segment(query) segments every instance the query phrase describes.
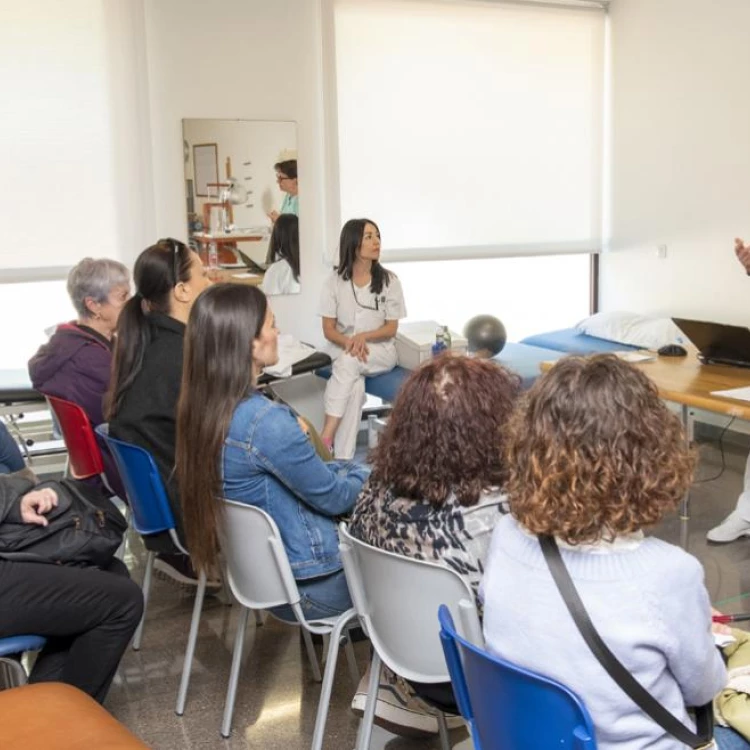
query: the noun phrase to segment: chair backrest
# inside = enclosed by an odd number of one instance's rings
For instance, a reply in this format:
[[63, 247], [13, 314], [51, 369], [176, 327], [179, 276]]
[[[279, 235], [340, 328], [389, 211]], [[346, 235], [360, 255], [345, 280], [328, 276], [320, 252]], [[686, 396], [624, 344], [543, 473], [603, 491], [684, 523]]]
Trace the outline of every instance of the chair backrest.
[[457, 634], [451, 614], [447, 607], [441, 606], [439, 612], [440, 636], [454, 691], [461, 713], [471, 726], [471, 732], [476, 750], [525, 750], [529, 748], [558, 748], [562, 750], [595, 750], [596, 746], [593, 723], [585, 706], [578, 696], [562, 684], [494, 656]]
[[278, 527], [273, 519], [263, 510], [247, 504], [223, 498], [222, 502], [223, 516], [219, 529], [220, 543], [227, 567], [228, 581], [232, 592], [239, 602], [248, 608], [258, 610], [291, 603], [299, 619], [301, 612], [299, 606], [300, 596]]
[[132, 516], [133, 526], [139, 534], [146, 535], [168, 531], [172, 532], [173, 540], [176, 539], [174, 519], [163, 482], [153, 458], [147, 450], [109, 436], [106, 429], [97, 427], [97, 433], [103, 437], [114, 459], [127, 494]]
[[77, 479], [82, 479], [102, 474], [104, 467], [101, 452], [94, 433], [92, 425], [86, 413], [80, 405], [51, 395], [45, 395], [47, 401], [58, 421], [68, 453], [70, 470], [73, 477]]
[[440, 603], [446, 603], [458, 616], [460, 603], [464, 602], [467, 608], [474, 609], [474, 597], [469, 584], [454, 571], [442, 565], [413, 559], [378, 549], [352, 537], [344, 523], [339, 526], [340, 550], [350, 594], [360, 620], [383, 662], [395, 672], [408, 680], [426, 683], [446, 682], [449, 678], [441, 647], [437, 614]]

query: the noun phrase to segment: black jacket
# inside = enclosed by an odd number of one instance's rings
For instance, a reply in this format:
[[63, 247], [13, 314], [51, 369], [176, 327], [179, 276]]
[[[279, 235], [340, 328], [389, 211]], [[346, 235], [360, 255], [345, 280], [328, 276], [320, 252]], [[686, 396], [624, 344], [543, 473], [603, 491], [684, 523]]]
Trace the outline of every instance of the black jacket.
[[27, 478], [17, 474], [13, 475], [0, 475], [0, 524], [8, 522], [18, 524], [22, 523], [20, 512], [20, 499], [26, 494], [34, 489], [35, 483]]
[[176, 484], [173, 474], [175, 460], [176, 438], [176, 412], [182, 378], [185, 325], [171, 317], [156, 313], [149, 315], [150, 339], [146, 349], [142, 367], [131, 387], [125, 394], [118, 412], [109, 425], [110, 434], [116, 438], [139, 446], [149, 451], [154, 458], [168, 493], [180, 538], [184, 538], [182, 531], [182, 516]]

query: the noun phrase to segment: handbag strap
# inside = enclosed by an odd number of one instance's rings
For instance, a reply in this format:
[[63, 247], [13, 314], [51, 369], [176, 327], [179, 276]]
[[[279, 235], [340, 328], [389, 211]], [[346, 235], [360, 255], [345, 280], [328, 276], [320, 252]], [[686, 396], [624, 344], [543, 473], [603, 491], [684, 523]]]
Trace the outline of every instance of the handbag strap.
[[566, 606], [589, 648], [602, 666], [634, 703], [666, 731], [681, 742], [695, 749], [711, 746], [713, 731], [712, 722], [707, 710], [711, 704], [695, 711], [699, 732], [695, 733], [690, 730], [658, 701], [639, 683], [610, 650], [601, 638], [590, 619], [563, 561], [558, 547], [553, 537], [548, 535], [538, 535], [541, 548], [548, 566]]

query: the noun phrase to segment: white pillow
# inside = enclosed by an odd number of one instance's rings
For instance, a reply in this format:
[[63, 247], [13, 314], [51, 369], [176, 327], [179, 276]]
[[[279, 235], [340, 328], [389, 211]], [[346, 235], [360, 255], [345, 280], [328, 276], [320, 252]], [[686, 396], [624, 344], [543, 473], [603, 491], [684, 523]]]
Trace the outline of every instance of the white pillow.
[[576, 325], [576, 329], [591, 336], [615, 342], [643, 348], [656, 350], [666, 345], [684, 342], [684, 338], [680, 331], [670, 318], [652, 318], [629, 312], [614, 311], [598, 313], [582, 321]]

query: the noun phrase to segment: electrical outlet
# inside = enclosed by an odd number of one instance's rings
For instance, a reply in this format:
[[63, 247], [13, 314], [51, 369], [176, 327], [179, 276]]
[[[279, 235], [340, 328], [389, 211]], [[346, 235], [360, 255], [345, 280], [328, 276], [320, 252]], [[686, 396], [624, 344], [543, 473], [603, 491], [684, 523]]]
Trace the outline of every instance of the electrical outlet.
[[668, 249], [666, 244], [660, 244], [657, 247], [656, 255], [657, 253], [657, 258], [662, 259], [667, 259], [667, 249]]

